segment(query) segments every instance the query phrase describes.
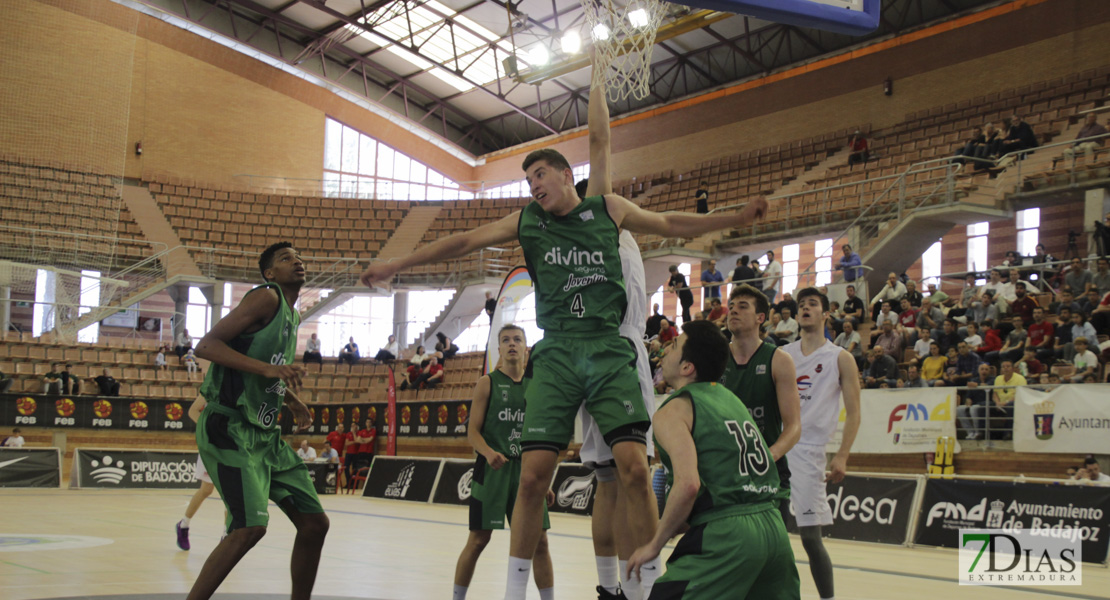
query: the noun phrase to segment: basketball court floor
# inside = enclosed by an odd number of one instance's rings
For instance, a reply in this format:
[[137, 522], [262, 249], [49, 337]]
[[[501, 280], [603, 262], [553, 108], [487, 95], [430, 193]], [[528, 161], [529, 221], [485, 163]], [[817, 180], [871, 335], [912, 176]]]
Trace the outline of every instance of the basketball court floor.
[[[174, 524], [182, 515], [191, 493], [178, 491], [0, 490], [0, 598], [7, 600], [50, 598], [89, 598], [123, 600], [183, 598], [220, 535], [222, 505], [215, 497], [206, 501], [191, 524], [192, 551], [180, 551], [175, 544]], [[466, 508], [328, 495], [322, 499], [332, 521], [315, 590], [317, 600], [356, 598], [387, 600], [421, 600], [450, 599], [456, 558], [467, 536]], [[1110, 572], [1098, 565], [1084, 565], [1082, 587], [1045, 587], [1022, 590], [956, 585], [957, 557], [955, 551], [926, 548], [908, 548], [830, 540], [826, 543], [835, 565], [838, 600], [981, 600], [1063, 598], [1110, 598]], [[277, 508], [272, 506], [270, 532], [233, 572], [216, 597], [231, 600], [275, 600], [288, 597], [289, 560], [294, 530]], [[551, 545], [556, 575], [556, 596], [561, 599], [587, 600], [595, 597], [596, 574], [587, 518], [552, 514]], [[496, 600], [502, 598], [509, 533], [495, 534], [478, 567], [469, 597], [478, 600]], [[799, 540], [793, 538], [805, 599], [818, 599]], [[533, 585], [528, 598], [539, 598]]]

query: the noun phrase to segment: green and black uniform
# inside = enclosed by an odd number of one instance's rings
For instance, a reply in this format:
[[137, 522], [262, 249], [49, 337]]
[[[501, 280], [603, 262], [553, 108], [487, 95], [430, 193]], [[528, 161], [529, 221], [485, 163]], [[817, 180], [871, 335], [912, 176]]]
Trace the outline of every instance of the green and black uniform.
[[522, 435], [524, 450], [536, 448], [558, 450], [565, 448], [573, 432], [576, 413], [583, 402], [610, 446], [622, 441], [645, 441], [650, 419], [643, 404], [636, 368], [636, 356], [630, 341], [618, 335], [627, 303], [619, 251], [618, 228], [610, 216], [603, 196], [587, 197], [564, 217], [545, 212], [536, 201], [523, 208], [518, 225], [518, 235], [535, 288], [537, 321], [545, 336], [532, 351], [533, 381], [528, 394], [529, 406]]
[[[790, 542], [777, 505], [788, 492], [780, 490], [777, 470], [772, 467], [768, 448], [749, 412], [733, 393], [717, 382], [688, 384], [669, 397], [663, 406], [679, 397], [687, 397], [691, 403], [693, 414], [692, 438], [696, 449], [700, 487], [688, 520], [690, 529], [677, 544], [668, 561], [667, 571], [655, 584], [649, 600], [692, 599], [723, 599], [795, 600], [800, 598], [800, 583]], [[657, 440], [658, 452], [668, 473], [668, 488], [674, 483], [672, 464], [668, 452]]]
[[[520, 441], [526, 406], [525, 393], [529, 386], [529, 379], [525, 378], [518, 383], [498, 369], [488, 374], [490, 381], [490, 392], [481, 435], [490, 448], [506, 457], [509, 461], [497, 470], [492, 469], [483, 455], [478, 454], [475, 464], [471, 486], [469, 526], [471, 530], [483, 530], [504, 529], [507, 516], [510, 523], [519, 485], [521, 468], [521, 452]], [[549, 518], [545, 505], [543, 525], [544, 529], [549, 528]]]
[[[281, 380], [239, 371], [212, 363], [199, 392], [208, 402], [199, 419], [196, 435], [199, 453], [228, 511], [227, 532], [243, 527], [266, 526], [268, 522], [268, 501], [273, 500], [284, 512], [293, 509], [302, 513], [319, 513], [323, 511], [306, 467], [292, 448], [281, 439], [277, 419], [284, 402], [285, 386]], [[267, 325], [257, 332], [240, 334], [228, 344], [232, 350], [269, 364], [291, 364], [294, 358], [299, 315], [287, 302], [277, 284], [267, 284], [254, 289], [249, 294], [268, 288], [277, 292], [280, 303], [278, 310]]]
[[[772, 361], [777, 348], [773, 343], [763, 342], [745, 365], [737, 364], [730, 348], [729, 357], [721, 383], [741, 400], [748, 409], [768, 447], [776, 443], [783, 429], [783, 422], [778, 401], [772, 368]], [[785, 453], [776, 463], [781, 488], [789, 490], [790, 473]], [[788, 509], [787, 502], [782, 502], [783, 511]]]

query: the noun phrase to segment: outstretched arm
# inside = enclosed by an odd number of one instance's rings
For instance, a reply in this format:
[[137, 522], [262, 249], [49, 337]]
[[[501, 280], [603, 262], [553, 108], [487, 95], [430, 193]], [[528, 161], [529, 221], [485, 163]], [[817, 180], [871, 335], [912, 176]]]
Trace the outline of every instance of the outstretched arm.
[[617, 226], [633, 232], [659, 235], [665, 237], [693, 237], [720, 230], [744, 227], [761, 218], [767, 213], [768, 203], [763, 197], [757, 197], [748, 203], [743, 210], [714, 214], [699, 214], [680, 212], [657, 213], [640, 208], [628, 200], [616, 194], [607, 194], [605, 198], [608, 211]]
[[590, 175], [586, 193], [587, 197], [612, 193], [612, 184], [610, 163], [611, 151], [611, 139], [609, 117], [609, 111], [606, 100], [604, 86], [594, 84], [591, 88], [588, 106], [588, 118], [590, 165]]
[[520, 211], [516, 211], [499, 220], [465, 232], [446, 237], [421, 248], [410, 255], [388, 262], [374, 262], [363, 273], [359, 280], [365, 285], [370, 286], [375, 284], [388, 282], [396, 273], [413, 267], [435, 262], [458, 258], [479, 249], [506, 243], [517, 239], [517, 227]]

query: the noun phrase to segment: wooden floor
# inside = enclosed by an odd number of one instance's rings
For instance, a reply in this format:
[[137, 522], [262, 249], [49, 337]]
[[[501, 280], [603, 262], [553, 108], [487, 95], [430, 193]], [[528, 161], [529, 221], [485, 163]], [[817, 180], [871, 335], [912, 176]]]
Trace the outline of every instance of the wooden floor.
[[[191, 494], [185, 492], [60, 490], [0, 490], [0, 599], [9, 600], [81, 597], [182, 598], [219, 537], [223, 508], [217, 499], [208, 500], [192, 522], [192, 551], [179, 551], [174, 544], [174, 524], [180, 517]], [[357, 498], [329, 496], [322, 499], [332, 521], [316, 587], [317, 597], [367, 598], [385, 600], [450, 599], [455, 561], [467, 534], [465, 508]], [[1083, 587], [1046, 587], [1030, 591], [956, 585], [956, 554], [949, 550], [894, 547], [829, 540], [826, 544], [835, 565], [838, 600], [987, 600], [1021, 598], [1110, 598], [1110, 573], [1100, 566], [1085, 565]], [[230, 598], [278, 598], [288, 593], [288, 564], [294, 529], [274, 506], [269, 533], [235, 570], [220, 590]], [[551, 540], [556, 572], [557, 598], [585, 600], [595, 597], [596, 575], [587, 519], [553, 514]], [[478, 567], [469, 597], [478, 600], [501, 599], [509, 534], [503, 531], [495, 535]], [[817, 598], [799, 540], [793, 537], [802, 583], [802, 599]], [[64, 536], [65, 544], [54, 542], [49, 536]], [[539, 598], [534, 586], [528, 598]]]

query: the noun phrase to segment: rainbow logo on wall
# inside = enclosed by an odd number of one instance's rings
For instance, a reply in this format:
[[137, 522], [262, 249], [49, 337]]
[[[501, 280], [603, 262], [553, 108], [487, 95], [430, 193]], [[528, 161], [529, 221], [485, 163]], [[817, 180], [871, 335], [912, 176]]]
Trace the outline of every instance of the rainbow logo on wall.
[[496, 307], [491, 324], [487, 348], [484, 374], [491, 372], [499, 359], [497, 335], [501, 327], [505, 324], [514, 322], [522, 302], [526, 297], [534, 292], [533, 282], [526, 267], [518, 266], [507, 274], [498, 294]]

